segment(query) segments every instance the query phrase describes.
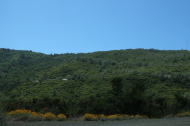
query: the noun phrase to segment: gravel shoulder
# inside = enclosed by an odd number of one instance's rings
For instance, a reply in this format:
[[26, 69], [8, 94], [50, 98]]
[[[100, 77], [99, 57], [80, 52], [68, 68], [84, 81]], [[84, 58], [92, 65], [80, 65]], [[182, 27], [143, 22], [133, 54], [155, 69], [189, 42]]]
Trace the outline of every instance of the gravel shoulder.
[[30, 122], [13, 122], [8, 124], [11, 126], [190, 126], [190, 117], [183, 117], [179, 118], [173, 118], [155, 119], [145, 119], [133, 120], [115, 121], [107, 121], [103, 122], [95, 121], [48, 121]]

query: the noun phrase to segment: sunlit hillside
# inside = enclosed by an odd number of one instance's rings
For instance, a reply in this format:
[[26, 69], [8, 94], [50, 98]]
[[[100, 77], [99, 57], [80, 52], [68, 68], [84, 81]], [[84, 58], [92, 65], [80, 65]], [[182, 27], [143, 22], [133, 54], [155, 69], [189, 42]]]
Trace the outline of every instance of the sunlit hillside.
[[186, 110], [190, 110], [190, 52], [185, 50], [167, 50], [145, 49], [133, 49], [105, 51], [90, 53], [80, 53], [76, 54], [72, 53], [47, 55], [30, 51], [23, 51], [0, 48], [0, 85], [1, 101], [6, 104], [6, 111], [26, 108], [37, 112], [42, 111], [44, 107], [49, 111], [56, 114], [63, 113], [70, 116], [77, 116], [85, 113], [104, 114], [136, 114], [147, 115], [150, 117], [161, 117], [165, 115], [178, 113]]

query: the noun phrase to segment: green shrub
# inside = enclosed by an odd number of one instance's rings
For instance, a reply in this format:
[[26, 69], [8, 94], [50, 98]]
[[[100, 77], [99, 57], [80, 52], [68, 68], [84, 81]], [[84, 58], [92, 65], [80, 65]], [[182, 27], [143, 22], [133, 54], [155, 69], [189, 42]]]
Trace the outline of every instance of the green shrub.
[[5, 114], [1, 113], [0, 114], [0, 126], [7, 126], [7, 123]]

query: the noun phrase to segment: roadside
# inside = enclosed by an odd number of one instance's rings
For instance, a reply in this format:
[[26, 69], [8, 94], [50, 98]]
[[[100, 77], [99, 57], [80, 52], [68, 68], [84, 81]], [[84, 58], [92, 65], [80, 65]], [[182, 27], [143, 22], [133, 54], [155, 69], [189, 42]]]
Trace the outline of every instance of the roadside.
[[190, 126], [190, 117], [180, 117], [176, 118], [172, 118], [156, 119], [137, 119], [133, 120], [115, 121], [106, 121], [102, 122], [98, 121], [48, 121], [24, 122], [14, 122], [10, 123], [10, 126]]

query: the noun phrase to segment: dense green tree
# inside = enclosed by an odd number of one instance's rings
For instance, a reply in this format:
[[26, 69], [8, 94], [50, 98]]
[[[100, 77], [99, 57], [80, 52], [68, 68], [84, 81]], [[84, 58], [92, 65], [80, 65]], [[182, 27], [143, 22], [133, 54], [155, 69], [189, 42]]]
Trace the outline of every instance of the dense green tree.
[[111, 81], [113, 93], [115, 96], [120, 97], [122, 96], [123, 90], [122, 92], [123, 87], [122, 78], [120, 77], [114, 77]]
[[161, 117], [170, 114], [174, 114], [181, 111], [185, 111], [189, 110], [190, 102], [189, 103], [190, 81], [190, 52], [183, 50], [174, 50], [138, 49], [117, 50], [109, 51], [102, 51], [91, 53], [81, 53], [75, 54], [71, 53], [63, 54], [54, 54], [48, 55], [40, 53], [36, 53], [31, 51], [20, 51], [1, 48], [0, 51], [0, 91], [6, 96], [7, 102], [7, 111], [16, 109], [25, 108], [37, 111], [41, 111], [45, 108], [54, 113], [64, 113], [70, 116], [74, 116], [86, 113], [96, 113], [113, 114], [117, 113], [130, 114], [145, 114], [151, 117]]

